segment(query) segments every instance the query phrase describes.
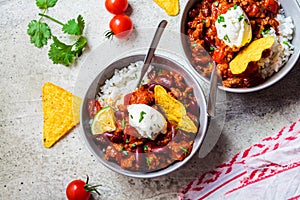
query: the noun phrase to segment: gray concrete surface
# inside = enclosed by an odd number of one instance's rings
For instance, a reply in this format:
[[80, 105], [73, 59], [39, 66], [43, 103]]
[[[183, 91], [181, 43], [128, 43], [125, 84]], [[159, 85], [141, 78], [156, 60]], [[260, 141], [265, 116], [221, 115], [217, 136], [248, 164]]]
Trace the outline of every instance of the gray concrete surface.
[[[74, 179], [85, 179], [86, 175], [90, 176], [91, 183], [100, 184], [99, 190], [102, 196], [93, 196], [97, 199], [175, 199], [179, 189], [202, 173], [227, 160], [236, 153], [265, 137], [281, 129], [281, 127], [299, 119], [300, 107], [300, 78], [299, 62], [289, 74], [281, 81], [275, 85], [260, 92], [248, 94], [227, 94], [227, 104], [225, 124], [221, 136], [213, 150], [206, 157], [201, 159], [196, 156], [183, 167], [169, 175], [152, 179], [135, 179], [116, 174], [100, 164], [87, 149], [79, 136], [79, 132], [76, 128], [51, 149], [45, 149], [42, 144], [42, 128], [43, 118], [41, 98], [41, 87], [44, 82], [50, 81], [70, 91], [74, 91], [75, 83], [80, 70], [80, 66], [91, 51], [104, 41], [103, 33], [108, 29], [109, 19], [113, 16], [104, 9], [103, 1], [89, 0], [80, 0], [74, 1], [68, 0], [60, 1], [48, 13], [63, 21], [82, 15], [86, 21], [86, 34], [89, 44], [89, 48], [74, 66], [68, 68], [60, 65], [53, 65], [48, 58], [47, 53], [49, 46], [39, 49], [30, 44], [29, 37], [26, 33], [28, 23], [33, 19], [37, 19], [39, 10], [35, 7], [35, 0], [0, 0], [0, 93], [2, 99], [0, 105], [0, 199], [65, 199], [65, 188], [68, 182]], [[180, 15], [175, 17], [169, 17], [151, 1], [141, 0], [129, 0], [132, 10], [131, 16], [136, 29], [147, 27], [155, 27], [161, 19], [168, 19], [170, 29], [179, 30]], [[59, 27], [51, 23], [54, 33], [60, 34]], [[185, 1], [180, 0], [182, 10]]]

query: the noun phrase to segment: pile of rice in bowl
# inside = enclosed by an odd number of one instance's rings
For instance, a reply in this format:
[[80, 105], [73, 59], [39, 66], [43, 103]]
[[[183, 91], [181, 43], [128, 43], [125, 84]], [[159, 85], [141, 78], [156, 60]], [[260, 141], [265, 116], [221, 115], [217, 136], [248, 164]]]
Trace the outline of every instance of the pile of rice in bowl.
[[190, 48], [192, 64], [197, 71], [204, 77], [209, 77], [212, 67], [205, 57], [210, 56], [217, 64], [218, 72], [222, 80], [223, 87], [234, 88], [247, 88], [256, 86], [264, 82], [285, 64], [293, 52], [294, 47], [291, 43], [293, 37], [294, 25], [291, 17], [286, 17], [284, 11], [277, 0], [234, 0], [218, 0], [214, 1], [208, 0], [203, 0], [195, 4], [188, 13], [187, 27], [186, 31]]
[[91, 121], [91, 131], [93, 139], [99, 149], [104, 155], [103, 159], [115, 163], [125, 170], [149, 172], [166, 168], [173, 163], [181, 161], [190, 155], [193, 148], [194, 140], [198, 132], [200, 111], [194, 92], [193, 88], [183, 76], [167, 66], [150, 66], [140, 86], [136, 87], [143, 64], [142, 60], [128, 65], [120, 70], [115, 70], [113, 77], [105, 81], [104, 85], [100, 86], [98, 98], [89, 101], [88, 109]]

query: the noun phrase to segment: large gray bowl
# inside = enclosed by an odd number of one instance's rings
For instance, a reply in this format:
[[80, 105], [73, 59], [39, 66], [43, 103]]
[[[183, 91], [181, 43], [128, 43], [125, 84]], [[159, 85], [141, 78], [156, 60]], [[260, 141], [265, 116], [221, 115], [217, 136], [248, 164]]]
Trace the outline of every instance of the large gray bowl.
[[[294, 46], [294, 53], [290, 57], [288, 61], [280, 70], [280, 71], [274, 74], [265, 82], [257, 86], [249, 88], [228, 88], [221, 86], [218, 87], [225, 91], [236, 93], [242, 93], [253, 92], [261, 90], [266, 88], [276, 83], [284, 77], [293, 67], [296, 63], [299, 58], [300, 50], [300, 16], [299, 18], [300, 12], [300, 8], [299, 3], [295, 0], [278, 0], [285, 12], [285, 16], [291, 16], [293, 20], [295, 28], [292, 43]], [[191, 59], [190, 57], [189, 46], [187, 42], [187, 37], [188, 36], [184, 35], [187, 28], [186, 25], [188, 13], [193, 6], [196, 2], [200, 2], [202, 0], [189, 0], [186, 4], [181, 16], [181, 22], [180, 31], [182, 34], [181, 40], [183, 49], [186, 55], [189, 60]], [[209, 79], [200, 75], [195, 71], [195, 72], [203, 81], [209, 82]]]
[[151, 65], [156, 66], [163, 67], [167, 67], [172, 70], [180, 73], [185, 79], [188, 84], [193, 86], [195, 96], [198, 100], [198, 105], [200, 109], [200, 115], [199, 119], [200, 125], [198, 132], [194, 140], [193, 148], [191, 154], [182, 161], [174, 163], [170, 165], [166, 168], [155, 171], [149, 172], [138, 172], [126, 170], [122, 169], [118, 164], [105, 160], [103, 152], [98, 148], [92, 137], [89, 121], [88, 105], [88, 101], [96, 98], [100, 86], [104, 84], [105, 80], [112, 77], [115, 69], [120, 69], [127, 66], [131, 63], [138, 61], [142, 61], [146, 55], [134, 55], [119, 59], [108, 66], [101, 72], [97, 76], [91, 84], [87, 90], [84, 97], [81, 109], [81, 126], [84, 140], [89, 149], [102, 164], [112, 170], [116, 172], [127, 176], [139, 178], [151, 178], [167, 174], [177, 169], [185, 164], [197, 151], [203, 142], [208, 124], [208, 118], [206, 112], [206, 102], [205, 97], [201, 88], [199, 84], [191, 73], [178, 63], [165, 57], [156, 55], [153, 57]]

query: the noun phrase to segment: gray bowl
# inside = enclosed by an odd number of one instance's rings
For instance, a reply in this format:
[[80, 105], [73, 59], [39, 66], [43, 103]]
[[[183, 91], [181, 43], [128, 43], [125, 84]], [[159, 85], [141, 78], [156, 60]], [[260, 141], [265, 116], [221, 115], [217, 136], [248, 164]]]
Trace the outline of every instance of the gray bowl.
[[97, 76], [91, 84], [87, 90], [84, 97], [81, 109], [81, 126], [84, 140], [89, 149], [102, 164], [112, 170], [118, 173], [128, 176], [138, 178], [151, 178], [161, 176], [172, 172], [187, 163], [190, 158], [195, 154], [203, 142], [208, 124], [208, 118], [206, 112], [206, 102], [205, 97], [201, 88], [194, 76], [178, 63], [165, 57], [157, 55], [153, 57], [151, 65], [161, 67], [167, 67], [172, 70], [178, 72], [183, 75], [185, 79], [188, 84], [193, 86], [195, 96], [198, 100], [198, 105], [200, 109], [200, 115], [199, 119], [200, 125], [198, 132], [194, 140], [193, 148], [191, 154], [182, 161], [174, 163], [165, 168], [154, 171], [149, 172], [137, 171], [132, 171], [123, 169], [117, 164], [113, 162], [108, 161], [104, 158], [104, 154], [97, 146], [92, 136], [90, 128], [88, 108], [88, 103], [90, 99], [95, 99], [101, 85], [103, 85], [106, 79], [112, 78], [115, 69], [120, 69], [127, 66], [131, 63], [138, 61], [142, 61], [146, 55], [132, 55], [134, 56], [125, 57], [118, 60], [114, 62], [108, 66], [101, 72]]
[[[299, 3], [295, 0], [283, 1], [285, 0], [278, 0], [285, 12], [285, 16], [291, 16], [293, 20], [295, 28], [292, 43], [294, 46], [294, 53], [290, 57], [287, 63], [283, 66], [281, 68], [278, 72], [273, 74], [268, 80], [261, 84], [257, 86], [249, 88], [227, 88], [219, 85], [219, 89], [230, 92], [237, 93], [243, 93], [259, 91], [268, 87], [276, 83], [282, 79], [293, 67], [296, 63], [299, 58], [300, 52], [300, 16], [299, 18], [300, 10]], [[186, 4], [181, 16], [181, 22], [180, 31], [182, 34], [181, 41], [183, 49], [188, 60], [191, 60], [189, 49], [189, 46], [187, 42], [187, 37], [185, 34], [186, 29], [187, 29], [186, 25], [188, 13], [194, 4], [202, 0], [189, 0]], [[208, 78], [202, 76], [194, 70], [194, 71], [203, 81], [209, 82]]]

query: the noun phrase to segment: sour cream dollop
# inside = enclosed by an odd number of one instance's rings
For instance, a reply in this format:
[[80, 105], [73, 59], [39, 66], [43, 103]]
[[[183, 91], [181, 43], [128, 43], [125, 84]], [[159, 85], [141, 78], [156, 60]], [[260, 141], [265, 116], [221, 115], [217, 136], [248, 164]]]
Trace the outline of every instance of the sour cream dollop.
[[215, 23], [215, 24], [217, 31], [218, 38], [224, 41], [227, 46], [234, 47], [232, 46], [240, 47], [244, 46], [250, 42], [252, 38], [252, 31], [250, 22], [246, 14], [240, 6], [234, 5], [233, 7], [229, 8], [227, 12], [224, 14], [219, 15]]
[[149, 106], [145, 104], [133, 104], [128, 106], [129, 120], [129, 124], [136, 129], [141, 137], [145, 138], [149, 138], [153, 140], [157, 137], [157, 135], [161, 132], [166, 133], [167, 123], [164, 117], [160, 112]]

